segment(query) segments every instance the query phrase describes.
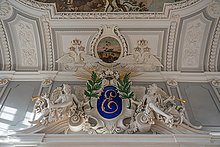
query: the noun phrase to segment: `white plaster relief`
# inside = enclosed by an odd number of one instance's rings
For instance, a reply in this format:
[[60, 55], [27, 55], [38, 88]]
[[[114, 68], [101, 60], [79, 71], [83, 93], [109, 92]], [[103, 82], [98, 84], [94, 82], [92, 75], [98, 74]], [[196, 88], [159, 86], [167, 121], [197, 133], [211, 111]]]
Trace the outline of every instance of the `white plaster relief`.
[[21, 20], [15, 25], [16, 31], [16, 36], [18, 40], [18, 48], [20, 49], [21, 61], [21, 65], [24, 66], [32, 67], [36, 67], [38, 66], [37, 49], [36, 40], [34, 36], [34, 29], [32, 24], [25, 22], [22, 20]]
[[137, 64], [136, 65], [137, 68], [139, 63], [140, 64], [142, 65], [140, 66], [142, 70], [144, 69], [146, 71], [156, 71], [157, 69], [157, 67], [163, 67], [163, 66], [159, 60], [160, 60], [160, 57], [157, 56], [151, 53], [151, 49], [152, 50], [149, 46], [148, 48], [148, 41], [143, 39], [142, 40], [138, 40], [137, 43], [137, 47], [134, 48], [135, 52], [133, 53], [134, 57], [135, 60]]
[[48, 63], [47, 68], [48, 68], [47, 70], [51, 71], [53, 70], [55, 65], [54, 64], [54, 55], [53, 57], [54, 53], [52, 47], [52, 41], [51, 37], [52, 39], [51, 35], [50, 24], [47, 16], [43, 16], [42, 19], [43, 26], [45, 38], [46, 41], [45, 41], [47, 53], [47, 65]]
[[4, 66], [2, 70], [7, 70], [5, 71], [10, 70], [11, 70], [12, 66], [11, 53], [9, 47], [8, 41], [6, 35], [3, 24], [2, 25], [2, 21], [0, 21], [0, 42], [2, 45], [2, 52], [5, 54], [3, 55], [5, 59], [4, 61], [5, 69]]
[[45, 79], [41, 82], [41, 86], [44, 87], [49, 87], [51, 84], [52, 86], [53, 80], [49, 79]]
[[[85, 31], [82, 29], [83, 30], [71, 31], [56, 31], [55, 29], [56, 34], [57, 42], [56, 40], [57, 51], [58, 59], [55, 60], [57, 60], [66, 55], [69, 54], [70, 50], [70, 48], [72, 45], [72, 43], [71, 43], [74, 39], [76, 40], [80, 40], [81, 42], [81, 46], [85, 47], [84, 51], [85, 51], [86, 54], [92, 54], [89, 51], [90, 48], [88, 47], [90, 42], [89, 42], [91, 34], [95, 33], [92, 31]], [[65, 66], [62, 61], [62, 63], [60, 64], [58, 64], [58, 70], [66, 71], [69, 70], [74, 70], [69, 67], [71, 66]]]
[[163, 33], [164, 35], [163, 31], [148, 31], [144, 32], [146, 31], [138, 32], [140, 31], [132, 32], [124, 32], [126, 31], [122, 32], [124, 35], [125, 33], [125, 35], [128, 40], [129, 50], [130, 48], [129, 53], [133, 53], [136, 51], [133, 49], [137, 47], [137, 43], [139, 40], [143, 40], [143, 39], [148, 41], [148, 47], [152, 49], [151, 52], [156, 55], [160, 57], [161, 57], [161, 53], [163, 41]]
[[213, 71], [211, 72], [217, 71], [217, 64], [219, 49], [220, 33], [220, 19], [217, 24], [216, 29], [215, 29], [213, 38], [210, 52], [209, 57], [209, 63], [208, 67], [209, 71]]
[[148, 46], [148, 47], [152, 49], [151, 52], [156, 55], [159, 56], [160, 56], [160, 52], [161, 46], [162, 41], [160, 37], [162, 36], [158, 35], [129, 35], [131, 48], [134, 49], [130, 52], [134, 53], [135, 51], [136, 46], [137, 48], [137, 42], [140, 40], [147, 40]]
[[166, 69], [167, 71], [171, 71], [172, 70], [173, 52], [174, 48], [175, 38], [177, 23], [176, 21], [172, 21], [170, 25], [169, 35], [168, 40], [167, 50], [166, 61]]
[[177, 81], [173, 79], [171, 80], [167, 80], [166, 84], [167, 82], [167, 86], [168, 85], [172, 87], [177, 87], [178, 85]]
[[9, 83], [9, 79], [0, 79], [0, 87], [2, 87]]
[[0, 18], [5, 18], [3, 19], [10, 17], [10, 16], [12, 13], [12, 8], [10, 4], [6, 1], [2, 0], [4, 1], [0, 2]]
[[207, 11], [211, 17], [217, 18], [220, 17], [220, 1], [218, 0], [213, 0], [213, 4], [212, 2], [207, 8]]
[[215, 87], [220, 88], [220, 80], [216, 79], [215, 79], [211, 81], [211, 84]]
[[77, 39], [75, 39], [71, 41], [71, 46], [69, 47], [69, 51], [57, 60], [56, 62], [61, 64], [63, 66], [64, 70], [69, 71], [76, 71], [80, 68], [87, 65], [88, 66], [95, 65], [97, 63], [102, 61], [102, 60], [91, 55], [87, 54], [86, 55], [85, 48], [82, 44], [82, 41]]
[[188, 67], [192, 68], [193, 67], [198, 68], [200, 64], [200, 62], [199, 64], [201, 50], [204, 48], [203, 43], [205, 32], [206, 26], [207, 24], [203, 22], [203, 21], [199, 18], [186, 24], [185, 30], [186, 30], [184, 38], [183, 46], [182, 59], [182, 67]]

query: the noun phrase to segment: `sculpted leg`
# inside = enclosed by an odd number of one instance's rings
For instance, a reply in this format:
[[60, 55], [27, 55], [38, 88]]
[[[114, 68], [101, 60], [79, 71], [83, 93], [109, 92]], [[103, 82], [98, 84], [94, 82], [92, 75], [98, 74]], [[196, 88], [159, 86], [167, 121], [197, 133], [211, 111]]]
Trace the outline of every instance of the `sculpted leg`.
[[152, 103], [149, 103], [149, 107], [151, 108], [157, 113], [165, 117], [166, 117], [165, 123], [168, 123], [169, 121], [170, 120], [174, 117], [169, 115], [168, 115], [162, 111], [156, 106]]
[[65, 102], [56, 104], [52, 104], [51, 103], [50, 108], [64, 108], [68, 106], [72, 105], [72, 101], [69, 101]]

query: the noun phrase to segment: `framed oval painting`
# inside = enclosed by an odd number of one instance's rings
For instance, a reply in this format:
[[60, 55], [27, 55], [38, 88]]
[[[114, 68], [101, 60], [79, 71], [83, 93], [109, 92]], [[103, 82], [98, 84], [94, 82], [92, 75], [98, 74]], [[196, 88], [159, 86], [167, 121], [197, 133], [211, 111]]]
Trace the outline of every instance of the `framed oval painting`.
[[108, 63], [112, 63], [118, 59], [120, 57], [121, 53], [121, 46], [117, 39], [116, 39], [112, 37], [106, 37], [102, 38], [99, 42], [97, 46], [97, 53], [100, 59], [105, 62]]

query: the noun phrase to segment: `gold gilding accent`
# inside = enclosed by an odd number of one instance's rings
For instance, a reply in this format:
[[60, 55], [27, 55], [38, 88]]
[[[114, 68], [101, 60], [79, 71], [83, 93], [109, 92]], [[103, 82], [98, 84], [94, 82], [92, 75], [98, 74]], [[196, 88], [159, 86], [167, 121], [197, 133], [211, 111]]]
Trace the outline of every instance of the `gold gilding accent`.
[[40, 96], [33, 96], [32, 99], [33, 102], [35, 100], [42, 97]]
[[180, 98], [174, 98], [177, 100], [183, 103], [186, 103], [186, 100], [178, 99]]
[[[118, 104], [116, 102], [112, 101], [117, 95], [116, 91], [112, 90], [114, 91], [107, 90], [104, 95], [105, 97], [105, 99], [102, 103], [101, 107], [102, 111], [108, 114], [112, 114], [116, 112], [118, 109]], [[108, 109], [112, 109], [111, 106], [111, 104], [115, 104], [116, 105], [116, 109], [114, 111], [110, 112], [106, 111], [104, 105], [106, 102], [107, 100], [107, 105]], [[108, 92], [110, 92], [109, 97], [107, 95]]]

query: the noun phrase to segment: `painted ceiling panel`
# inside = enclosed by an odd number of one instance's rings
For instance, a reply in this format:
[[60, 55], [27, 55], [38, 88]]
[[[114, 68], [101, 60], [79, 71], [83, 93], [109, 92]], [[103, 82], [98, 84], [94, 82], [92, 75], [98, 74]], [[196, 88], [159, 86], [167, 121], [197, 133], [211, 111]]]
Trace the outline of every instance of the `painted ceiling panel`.
[[63, 1], [55, 0], [34, 0], [36, 1], [46, 3], [54, 3], [56, 4], [56, 8], [58, 12], [139, 12], [144, 11], [157, 12], [161, 12], [163, 9], [164, 3], [173, 3], [182, 0], [61, 0]]

